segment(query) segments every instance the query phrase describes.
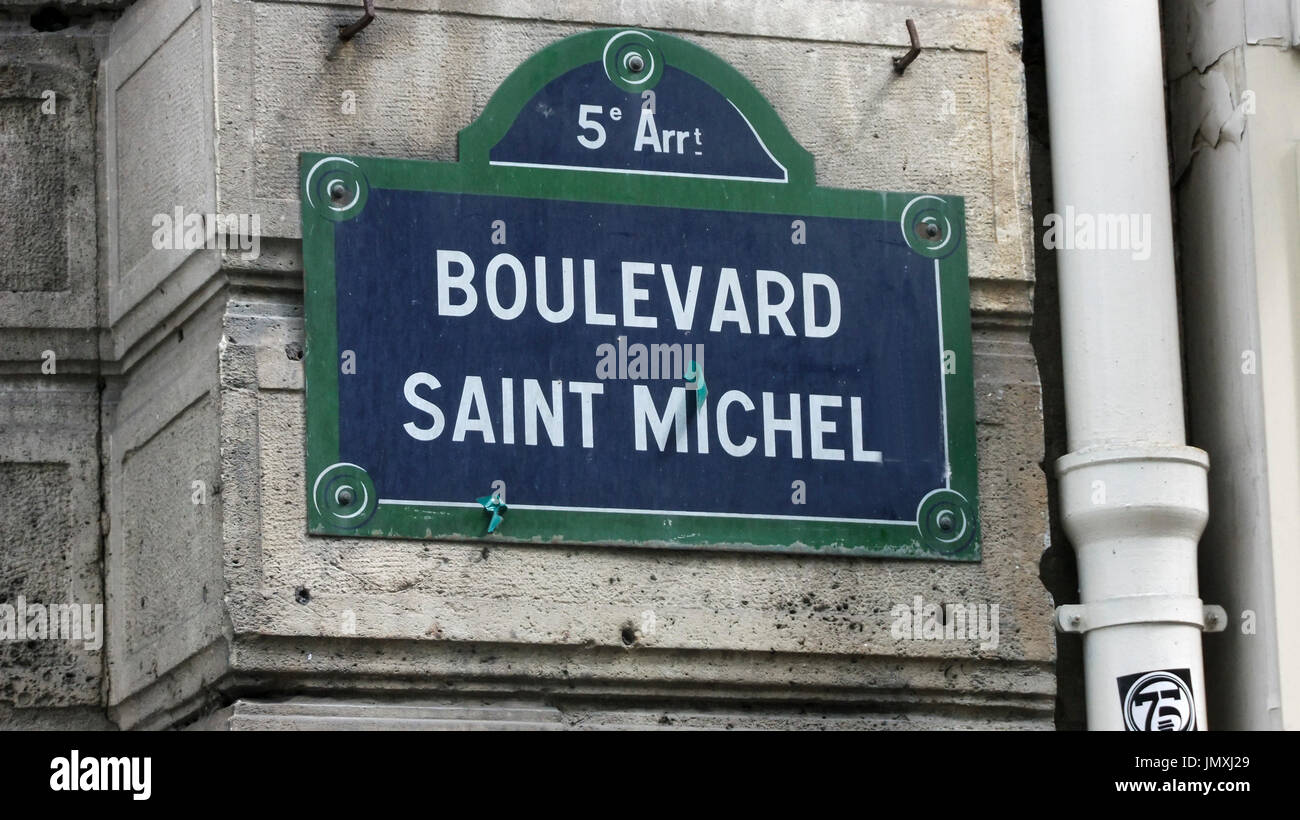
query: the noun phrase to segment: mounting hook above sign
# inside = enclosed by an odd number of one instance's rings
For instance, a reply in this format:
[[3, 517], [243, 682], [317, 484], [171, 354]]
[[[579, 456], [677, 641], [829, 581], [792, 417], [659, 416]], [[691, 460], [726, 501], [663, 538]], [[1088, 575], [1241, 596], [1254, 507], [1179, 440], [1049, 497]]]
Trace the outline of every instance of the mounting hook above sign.
[[910, 42], [910, 49], [905, 55], [893, 57], [894, 71], [901, 76], [910, 64], [919, 56], [921, 49], [918, 33], [913, 19], [908, 18], [905, 22]]
[[339, 39], [342, 41], [348, 41], [365, 28], [375, 19], [374, 0], [363, 0], [363, 14], [361, 18], [351, 24], [339, 26]]

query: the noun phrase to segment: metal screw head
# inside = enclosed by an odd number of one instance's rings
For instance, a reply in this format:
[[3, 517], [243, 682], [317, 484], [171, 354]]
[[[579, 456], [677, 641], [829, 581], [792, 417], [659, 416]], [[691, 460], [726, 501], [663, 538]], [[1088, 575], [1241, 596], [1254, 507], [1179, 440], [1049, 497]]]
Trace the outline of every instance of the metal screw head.
[[351, 489], [345, 488], [340, 491], [337, 497], [338, 501], [341, 506], [348, 506], [354, 501], [354, 496]]
[[336, 202], [341, 201], [346, 198], [348, 193], [346, 185], [340, 181], [336, 181], [329, 186], [329, 192], [332, 200]]
[[955, 522], [953, 514], [947, 511], [943, 511], [937, 517], [936, 522], [940, 530], [944, 532], [950, 532], [954, 528]]
[[933, 223], [927, 223], [924, 228], [927, 238], [934, 239], [939, 237], [941, 230], [937, 224]]
[[637, 54], [633, 54], [628, 57], [626, 64], [627, 68], [634, 74], [639, 73], [643, 70], [645, 66], [643, 58]]

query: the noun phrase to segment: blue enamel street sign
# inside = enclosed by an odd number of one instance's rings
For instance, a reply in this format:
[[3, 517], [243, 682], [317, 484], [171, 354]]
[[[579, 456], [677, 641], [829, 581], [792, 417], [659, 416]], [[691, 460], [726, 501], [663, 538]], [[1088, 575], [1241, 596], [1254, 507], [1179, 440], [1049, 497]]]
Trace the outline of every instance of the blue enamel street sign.
[[727, 64], [683, 40], [643, 31], [598, 31], [563, 40], [528, 60], [499, 89], [480, 119], [461, 134], [461, 161], [447, 163], [310, 154], [302, 156], [307, 325], [308, 521], [313, 534], [766, 550], [978, 560], [980, 556], [966, 258], [960, 197], [821, 189], [815, 186], [812, 163], [759, 94]]

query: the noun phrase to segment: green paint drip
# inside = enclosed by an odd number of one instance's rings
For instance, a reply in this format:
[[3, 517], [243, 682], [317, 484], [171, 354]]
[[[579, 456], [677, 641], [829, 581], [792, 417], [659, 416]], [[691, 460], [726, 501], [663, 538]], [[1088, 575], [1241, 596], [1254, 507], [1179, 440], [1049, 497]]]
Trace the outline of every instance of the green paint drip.
[[698, 365], [693, 359], [687, 365], [686, 377], [688, 381], [696, 385], [696, 402], [695, 406], [697, 411], [702, 407], [707, 397], [708, 391], [703, 372], [702, 365]]

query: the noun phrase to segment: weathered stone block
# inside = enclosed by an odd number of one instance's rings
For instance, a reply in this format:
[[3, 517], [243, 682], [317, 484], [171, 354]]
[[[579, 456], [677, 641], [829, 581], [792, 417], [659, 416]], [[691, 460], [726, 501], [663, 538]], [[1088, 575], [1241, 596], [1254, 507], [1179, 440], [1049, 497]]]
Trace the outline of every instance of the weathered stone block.
[[[95, 623], [66, 621], [55, 635], [48, 609], [32, 610], [44, 637], [27, 620], [23, 629], [29, 639], [18, 636], [16, 620], [29, 614], [12, 612], [15, 635], [0, 640], [0, 705], [24, 709], [98, 705], [101, 701], [103, 636], [96, 408], [94, 384], [21, 378], [0, 383], [0, 522], [0, 603], [8, 607], [88, 605]], [[73, 641], [63, 635], [68, 626], [84, 637]]]
[[106, 547], [106, 588], [110, 622], [115, 625], [107, 645], [111, 683], [109, 704], [114, 706], [163, 679], [223, 638], [223, 583], [221, 571], [221, 478], [219, 474], [219, 400], [215, 391], [217, 351], [221, 339], [215, 316], [221, 304], [211, 303], [153, 349], [121, 381], [113, 380], [105, 404], [105, 427], [112, 431], [107, 450], [107, 504], [112, 524]]
[[91, 104], [96, 49], [93, 32], [70, 36], [0, 33], [0, 210], [6, 215], [0, 222], [0, 330], [5, 330], [6, 343], [0, 346], [0, 360], [36, 362], [47, 349], [64, 359], [94, 359], [97, 297], [94, 116]]

